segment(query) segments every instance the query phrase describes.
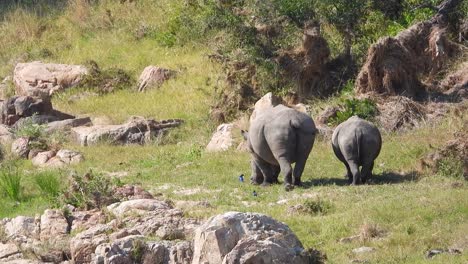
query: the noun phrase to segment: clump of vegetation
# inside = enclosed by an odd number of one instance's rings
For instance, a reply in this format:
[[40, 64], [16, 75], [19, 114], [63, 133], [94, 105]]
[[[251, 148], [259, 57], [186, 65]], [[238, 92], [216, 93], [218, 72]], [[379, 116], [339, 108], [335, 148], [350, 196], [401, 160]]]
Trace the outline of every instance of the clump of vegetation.
[[323, 215], [328, 213], [332, 211], [333, 207], [333, 205], [330, 201], [321, 199], [322, 198], [316, 198], [314, 199], [308, 199], [303, 203], [302, 207], [302, 211], [309, 214], [316, 215]]
[[85, 64], [87, 64], [89, 70], [89, 74], [84, 76], [82, 80], [79, 85], [80, 87], [92, 90], [100, 94], [106, 94], [114, 91], [126, 89], [130, 88], [134, 86], [135, 82], [131, 76], [127, 72], [122, 69], [114, 68], [105, 69], [101, 69], [95, 61], [89, 61]]
[[437, 174], [444, 177], [459, 178], [463, 178], [464, 174], [464, 165], [463, 160], [460, 159], [454, 155], [451, 155], [444, 157], [437, 162]]
[[334, 125], [337, 125], [345, 121], [349, 118], [355, 115], [363, 119], [368, 120], [372, 120], [378, 112], [376, 105], [372, 100], [368, 99], [358, 100], [360, 99], [351, 98], [353, 99], [347, 99], [345, 100], [341, 110], [337, 112], [336, 117], [332, 118], [330, 122]]
[[377, 224], [371, 223], [367, 223], [361, 226], [359, 236], [362, 241], [367, 241], [376, 238], [380, 237], [385, 233], [383, 229], [378, 226]]
[[34, 176], [36, 185], [38, 186], [42, 193], [50, 198], [54, 198], [58, 197], [61, 191], [62, 187], [59, 179], [57, 175], [51, 172], [40, 172]]
[[21, 184], [22, 179], [21, 175], [18, 173], [17, 169], [11, 166], [7, 165], [2, 165], [0, 168], [0, 191], [5, 195], [12, 200], [16, 202], [20, 202], [22, 197], [22, 182]]
[[70, 177], [69, 189], [65, 191], [60, 195], [59, 200], [64, 204], [70, 204], [78, 208], [89, 210], [95, 208], [101, 208], [119, 200], [113, 196], [113, 190], [114, 186], [111, 180], [104, 176], [99, 174], [95, 174], [90, 171], [82, 176], [74, 173]]

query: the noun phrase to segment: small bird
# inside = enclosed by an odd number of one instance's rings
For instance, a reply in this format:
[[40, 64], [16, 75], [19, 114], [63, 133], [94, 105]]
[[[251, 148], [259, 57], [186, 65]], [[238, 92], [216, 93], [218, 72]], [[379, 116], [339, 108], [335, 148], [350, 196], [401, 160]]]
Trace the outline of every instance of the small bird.
[[252, 196], [257, 197], [257, 193], [254, 189], [253, 194], [254, 195]]
[[243, 183], [244, 181], [244, 174], [241, 174], [239, 177], [239, 181]]

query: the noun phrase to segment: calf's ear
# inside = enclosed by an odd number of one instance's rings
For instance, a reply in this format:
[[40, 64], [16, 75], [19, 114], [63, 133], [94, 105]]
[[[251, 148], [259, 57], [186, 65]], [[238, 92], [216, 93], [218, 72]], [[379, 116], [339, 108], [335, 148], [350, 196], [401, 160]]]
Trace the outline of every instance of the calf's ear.
[[241, 133], [244, 139], [247, 140], [248, 140], [248, 135], [249, 137], [248, 132], [248, 131], [241, 130]]

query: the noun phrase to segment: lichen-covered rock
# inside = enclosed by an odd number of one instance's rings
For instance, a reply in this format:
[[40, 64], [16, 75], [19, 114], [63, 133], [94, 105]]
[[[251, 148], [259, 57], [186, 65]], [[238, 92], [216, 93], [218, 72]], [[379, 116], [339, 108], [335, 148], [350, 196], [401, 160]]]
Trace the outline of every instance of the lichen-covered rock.
[[6, 234], [9, 239], [12, 240], [28, 238], [37, 238], [39, 235], [39, 223], [32, 217], [18, 216], [12, 219], [8, 219], [4, 225]]
[[78, 234], [70, 240], [70, 244], [71, 256], [75, 263], [89, 263], [93, 259], [95, 250], [98, 245], [109, 242], [109, 238], [107, 233], [111, 231], [112, 227], [110, 225], [100, 224]]
[[216, 264], [221, 263], [226, 264], [268, 263], [276, 264], [291, 263], [310, 263], [312, 257], [304, 249], [301, 243], [293, 232], [284, 224], [264, 215], [252, 213], [229, 212], [211, 218], [204, 224], [199, 227], [196, 231], [194, 242], [194, 251], [193, 264]]
[[23, 95], [35, 96], [43, 98], [49, 98], [52, 93], [77, 85], [81, 80], [83, 75], [87, 75], [88, 71], [84, 66], [74, 65], [44, 63], [38, 61], [25, 63], [19, 63], [15, 66], [13, 79], [16, 89], [16, 94]]
[[69, 231], [69, 227], [68, 222], [61, 211], [57, 210], [48, 209], [41, 215], [40, 226], [40, 240], [43, 241], [60, 239], [62, 237], [66, 236]]
[[235, 125], [231, 124], [222, 124], [217, 127], [217, 128], [206, 148], [207, 151], [212, 152], [225, 151], [229, 149], [229, 148], [233, 146], [233, 138], [232, 131]]
[[177, 243], [166, 241], [160, 241], [156, 242], [148, 242], [146, 246], [146, 250], [142, 258], [142, 264], [188, 264], [192, 263], [192, 259], [193, 253], [192, 246], [191, 242], [187, 241], [182, 241]]

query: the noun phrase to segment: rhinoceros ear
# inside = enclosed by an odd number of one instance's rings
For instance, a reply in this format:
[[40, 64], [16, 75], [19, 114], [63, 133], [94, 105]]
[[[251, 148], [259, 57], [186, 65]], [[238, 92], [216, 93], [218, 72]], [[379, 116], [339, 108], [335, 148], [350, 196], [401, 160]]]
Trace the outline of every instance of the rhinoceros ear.
[[248, 140], [249, 135], [248, 132], [248, 131], [241, 130], [241, 133], [244, 139], [247, 140]]

